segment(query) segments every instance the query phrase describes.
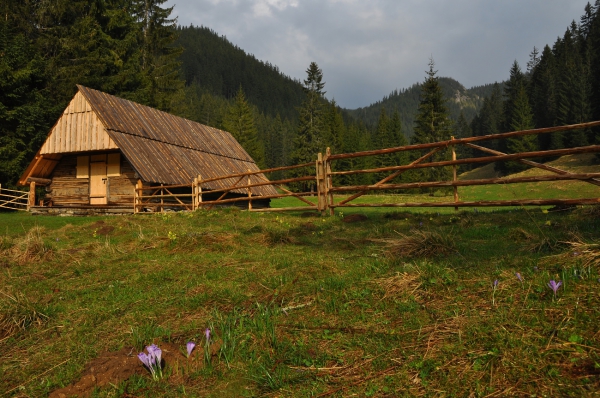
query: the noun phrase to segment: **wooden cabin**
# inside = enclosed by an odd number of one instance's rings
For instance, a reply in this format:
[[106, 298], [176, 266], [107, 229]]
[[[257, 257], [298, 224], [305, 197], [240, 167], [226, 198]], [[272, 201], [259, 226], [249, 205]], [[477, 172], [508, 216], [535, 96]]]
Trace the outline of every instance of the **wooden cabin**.
[[[75, 208], [84, 214], [95, 213], [133, 213], [134, 189], [137, 183], [147, 186], [190, 184], [200, 175], [205, 179], [259, 170], [258, 166], [230, 133], [179, 117], [130, 101], [78, 85], [78, 91], [50, 132], [46, 140], [19, 180], [20, 185], [44, 185], [46, 190], [46, 197], [36, 206], [30, 206], [33, 212], [76, 213]], [[268, 185], [252, 188], [252, 202], [254, 206], [268, 206], [269, 199], [260, 200], [260, 196], [275, 195], [276, 191], [273, 186]], [[203, 192], [230, 187], [236, 181], [220, 180], [207, 183], [202, 188]], [[264, 175], [260, 174], [251, 177], [252, 183], [266, 181]], [[231, 190], [230, 195], [247, 195], [247, 190]]]

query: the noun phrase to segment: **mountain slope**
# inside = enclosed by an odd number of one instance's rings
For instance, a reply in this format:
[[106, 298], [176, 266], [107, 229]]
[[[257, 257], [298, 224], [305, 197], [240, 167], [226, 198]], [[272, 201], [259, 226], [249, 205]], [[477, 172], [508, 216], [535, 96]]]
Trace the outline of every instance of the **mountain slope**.
[[[411, 137], [413, 133], [413, 127], [414, 119], [419, 105], [421, 90], [421, 83], [416, 83], [410, 87], [402, 90], [396, 90], [381, 100], [368, 106], [352, 110], [347, 110], [350, 115], [368, 125], [372, 125], [376, 124], [382, 107], [386, 109], [387, 114], [391, 115], [394, 111], [398, 110], [402, 123], [402, 128], [405, 136]], [[448, 100], [448, 109], [453, 120], [457, 120], [462, 110], [468, 122], [472, 120], [483, 103], [483, 99], [491, 94], [493, 85], [491, 84], [466, 89], [462, 84], [452, 78], [440, 77], [439, 81], [445, 96]]]
[[241, 86], [248, 101], [258, 107], [260, 111], [274, 117], [279, 113], [281, 117], [292, 120], [296, 119], [296, 109], [302, 102], [304, 95], [301, 82], [293, 79], [280, 72], [278, 67], [257, 59], [207, 27], [178, 27], [179, 36], [176, 43], [184, 48], [181, 58], [181, 70], [187, 86], [195, 83], [211, 94], [224, 97], [228, 99], [233, 98]]

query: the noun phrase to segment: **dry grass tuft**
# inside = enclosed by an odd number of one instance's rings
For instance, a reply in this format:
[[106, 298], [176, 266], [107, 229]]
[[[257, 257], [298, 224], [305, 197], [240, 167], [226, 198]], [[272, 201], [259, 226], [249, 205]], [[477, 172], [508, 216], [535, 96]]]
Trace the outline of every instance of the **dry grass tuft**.
[[390, 239], [384, 240], [387, 246], [385, 252], [386, 256], [394, 258], [401, 257], [433, 257], [455, 253], [457, 252], [453, 236], [449, 234], [443, 234], [436, 232], [414, 231], [412, 235], [406, 235], [399, 233], [400, 239]]
[[32, 326], [40, 326], [48, 320], [48, 316], [39, 311], [34, 304], [29, 301], [23, 294], [12, 295], [0, 290], [0, 338], [6, 338], [20, 331], [23, 331]]
[[517, 242], [522, 243], [523, 250], [534, 253], [546, 252], [550, 252], [556, 249], [560, 245], [555, 239], [551, 239], [545, 236], [532, 233], [527, 231], [522, 228], [515, 228], [510, 232], [509, 237], [513, 240]]
[[13, 245], [10, 250], [10, 255], [14, 261], [15, 261], [19, 264], [24, 264], [49, 258], [52, 253], [52, 246], [44, 242], [42, 235], [44, 228], [37, 226], [33, 226], [24, 237], [15, 240]]
[[600, 271], [600, 244], [586, 243], [576, 236], [572, 241], [560, 242], [568, 246], [569, 250], [563, 253], [545, 258], [555, 261], [557, 260], [564, 264], [568, 264], [577, 265], [582, 268], [595, 268], [597, 272]]
[[398, 273], [392, 277], [376, 279], [373, 282], [385, 292], [381, 300], [388, 298], [403, 297], [413, 296], [422, 284], [419, 282], [420, 276], [419, 274]]

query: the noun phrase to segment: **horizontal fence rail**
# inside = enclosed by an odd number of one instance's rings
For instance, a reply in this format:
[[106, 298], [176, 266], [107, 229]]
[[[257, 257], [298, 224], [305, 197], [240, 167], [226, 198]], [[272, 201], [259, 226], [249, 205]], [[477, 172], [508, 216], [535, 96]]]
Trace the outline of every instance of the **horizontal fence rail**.
[[[544, 199], [536, 198], [505, 200], [460, 201], [458, 187], [530, 183], [556, 181], [578, 181], [600, 186], [600, 172], [572, 173], [562, 169], [537, 162], [531, 159], [590, 153], [600, 153], [600, 144], [581, 147], [516, 153], [505, 153], [479, 145], [481, 141], [501, 140], [526, 136], [600, 127], [600, 121], [586, 123], [505, 133], [501, 134], [445, 140], [438, 142], [342, 154], [331, 154], [328, 147], [325, 155], [318, 154], [315, 162], [228, 175], [203, 180], [199, 175], [191, 184], [183, 185], [143, 187], [141, 180], [135, 188], [134, 212], [138, 213], [146, 210], [161, 211], [172, 207], [191, 210], [208, 209], [224, 205], [240, 205], [251, 211], [315, 211], [332, 214], [335, 208], [352, 207], [453, 207], [457, 209], [463, 207], [537, 206], [554, 205], [600, 204], [600, 198], [570, 199]], [[525, 176], [463, 180], [457, 179], [457, 167], [461, 165], [500, 162], [516, 162], [553, 173], [548, 175]], [[414, 189], [447, 188], [453, 190], [453, 200], [441, 202], [374, 203], [350, 203], [366, 194], [374, 192], [413, 190]], [[364, 169], [333, 170], [336, 162], [342, 160], [386, 155], [407, 151], [417, 153], [409, 163]], [[391, 183], [394, 179], [409, 171], [426, 168], [446, 168], [452, 170], [452, 180], [438, 181], [414, 181]], [[332, 181], [343, 176], [390, 173], [374, 184], [334, 186]], [[298, 206], [275, 208], [255, 208], [253, 202], [278, 198], [293, 198], [298, 200]], [[482, 153], [480, 157], [457, 158], [456, 148], [462, 146]], [[277, 194], [256, 194], [252, 189], [269, 186], [278, 188]], [[209, 189], [209, 183], [224, 180], [235, 181], [225, 188]], [[266, 175], [284, 172], [293, 174], [286, 177], [273, 180], [267, 179]], [[336, 195], [345, 195], [336, 201]], [[177, 189], [185, 193], [173, 192]], [[442, 154], [448, 158], [439, 158]]]
[[4, 188], [0, 185], [0, 208], [13, 210], [17, 210], [26, 211], [32, 205], [30, 192], [15, 190]]

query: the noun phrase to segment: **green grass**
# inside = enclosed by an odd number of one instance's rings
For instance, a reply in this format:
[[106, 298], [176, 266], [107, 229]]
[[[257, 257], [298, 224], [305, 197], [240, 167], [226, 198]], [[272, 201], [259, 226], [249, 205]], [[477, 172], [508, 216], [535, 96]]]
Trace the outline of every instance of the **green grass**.
[[[93, 389], [92, 397], [133, 396], [141, 397], [362, 396], [595, 396], [600, 389], [600, 244], [600, 210], [591, 207], [562, 211], [532, 208], [438, 209], [339, 208], [333, 218], [311, 213], [249, 213], [232, 209], [149, 215], [101, 217], [50, 217], [8, 212], [0, 213], [0, 392], [7, 396], [44, 396], [77, 381], [105, 358], [133, 359], [138, 373]], [[461, 200], [598, 197], [598, 186], [576, 182], [460, 188]], [[165, 377], [155, 382], [136, 360], [135, 354], [153, 342], [167, 350]], [[452, 201], [440, 192], [435, 195], [364, 195], [354, 203], [384, 203]], [[583, 172], [596, 166], [564, 157], [555, 166]], [[189, 361], [179, 354], [189, 340], [197, 342], [197, 353]], [[204, 359], [204, 329], [211, 328], [214, 343], [208, 350], [210, 365]], [[273, 207], [305, 206], [295, 198], [273, 200]], [[564, 282], [555, 299], [547, 284], [552, 279]], [[360, 222], [347, 222], [354, 213], [368, 216]], [[483, 179], [490, 168], [475, 173]]]
[[[143, 371], [127, 380], [99, 387], [92, 396], [200, 396], [343, 396], [592, 396], [600, 389], [600, 306], [598, 264], [589, 265], [564, 241], [594, 243], [600, 238], [600, 213], [591, 207], [568, 212], [542, 212], [541, 208], [478, 212], [442, 212], [351, 209], [369, 216], [364, 222], [345, 223], [342, 217], [306, 217], [302, 214], [269, 214], [224, 210], [176, 214], [83, 218], [35, 217], [22, 213], [0, 213], [0, 224], [12, 226], [0, 236], [0, 326], [0, 391], [11, 391], [7, 396], [46, 396], [51, 391], [79, 380], [90, 361], [104, 353], [124, 349], [134, 355], [147, 344], [183, 346], [190, 340], [198, 342], [201, 363], [203, 330], [211, 327], [215, 344], [210, 366], [187, 366], [167, 361], [165, 378], [155, 382]], [[450, 254], [421, 258], [389, 253], [402, 237], [419, 237], [418, 231], [443, 237], [442, 242], [453, 242]], [[551, 278], [564, 281], [555, 301], [547, 284]], [[15, 319], [24, 321], [20, 327], [7, 328]], [[514, 276], [517, 271], [524, 277], [522, 285]], [[496, 292], [491, 289], [495, 279], [500, 280]]]

